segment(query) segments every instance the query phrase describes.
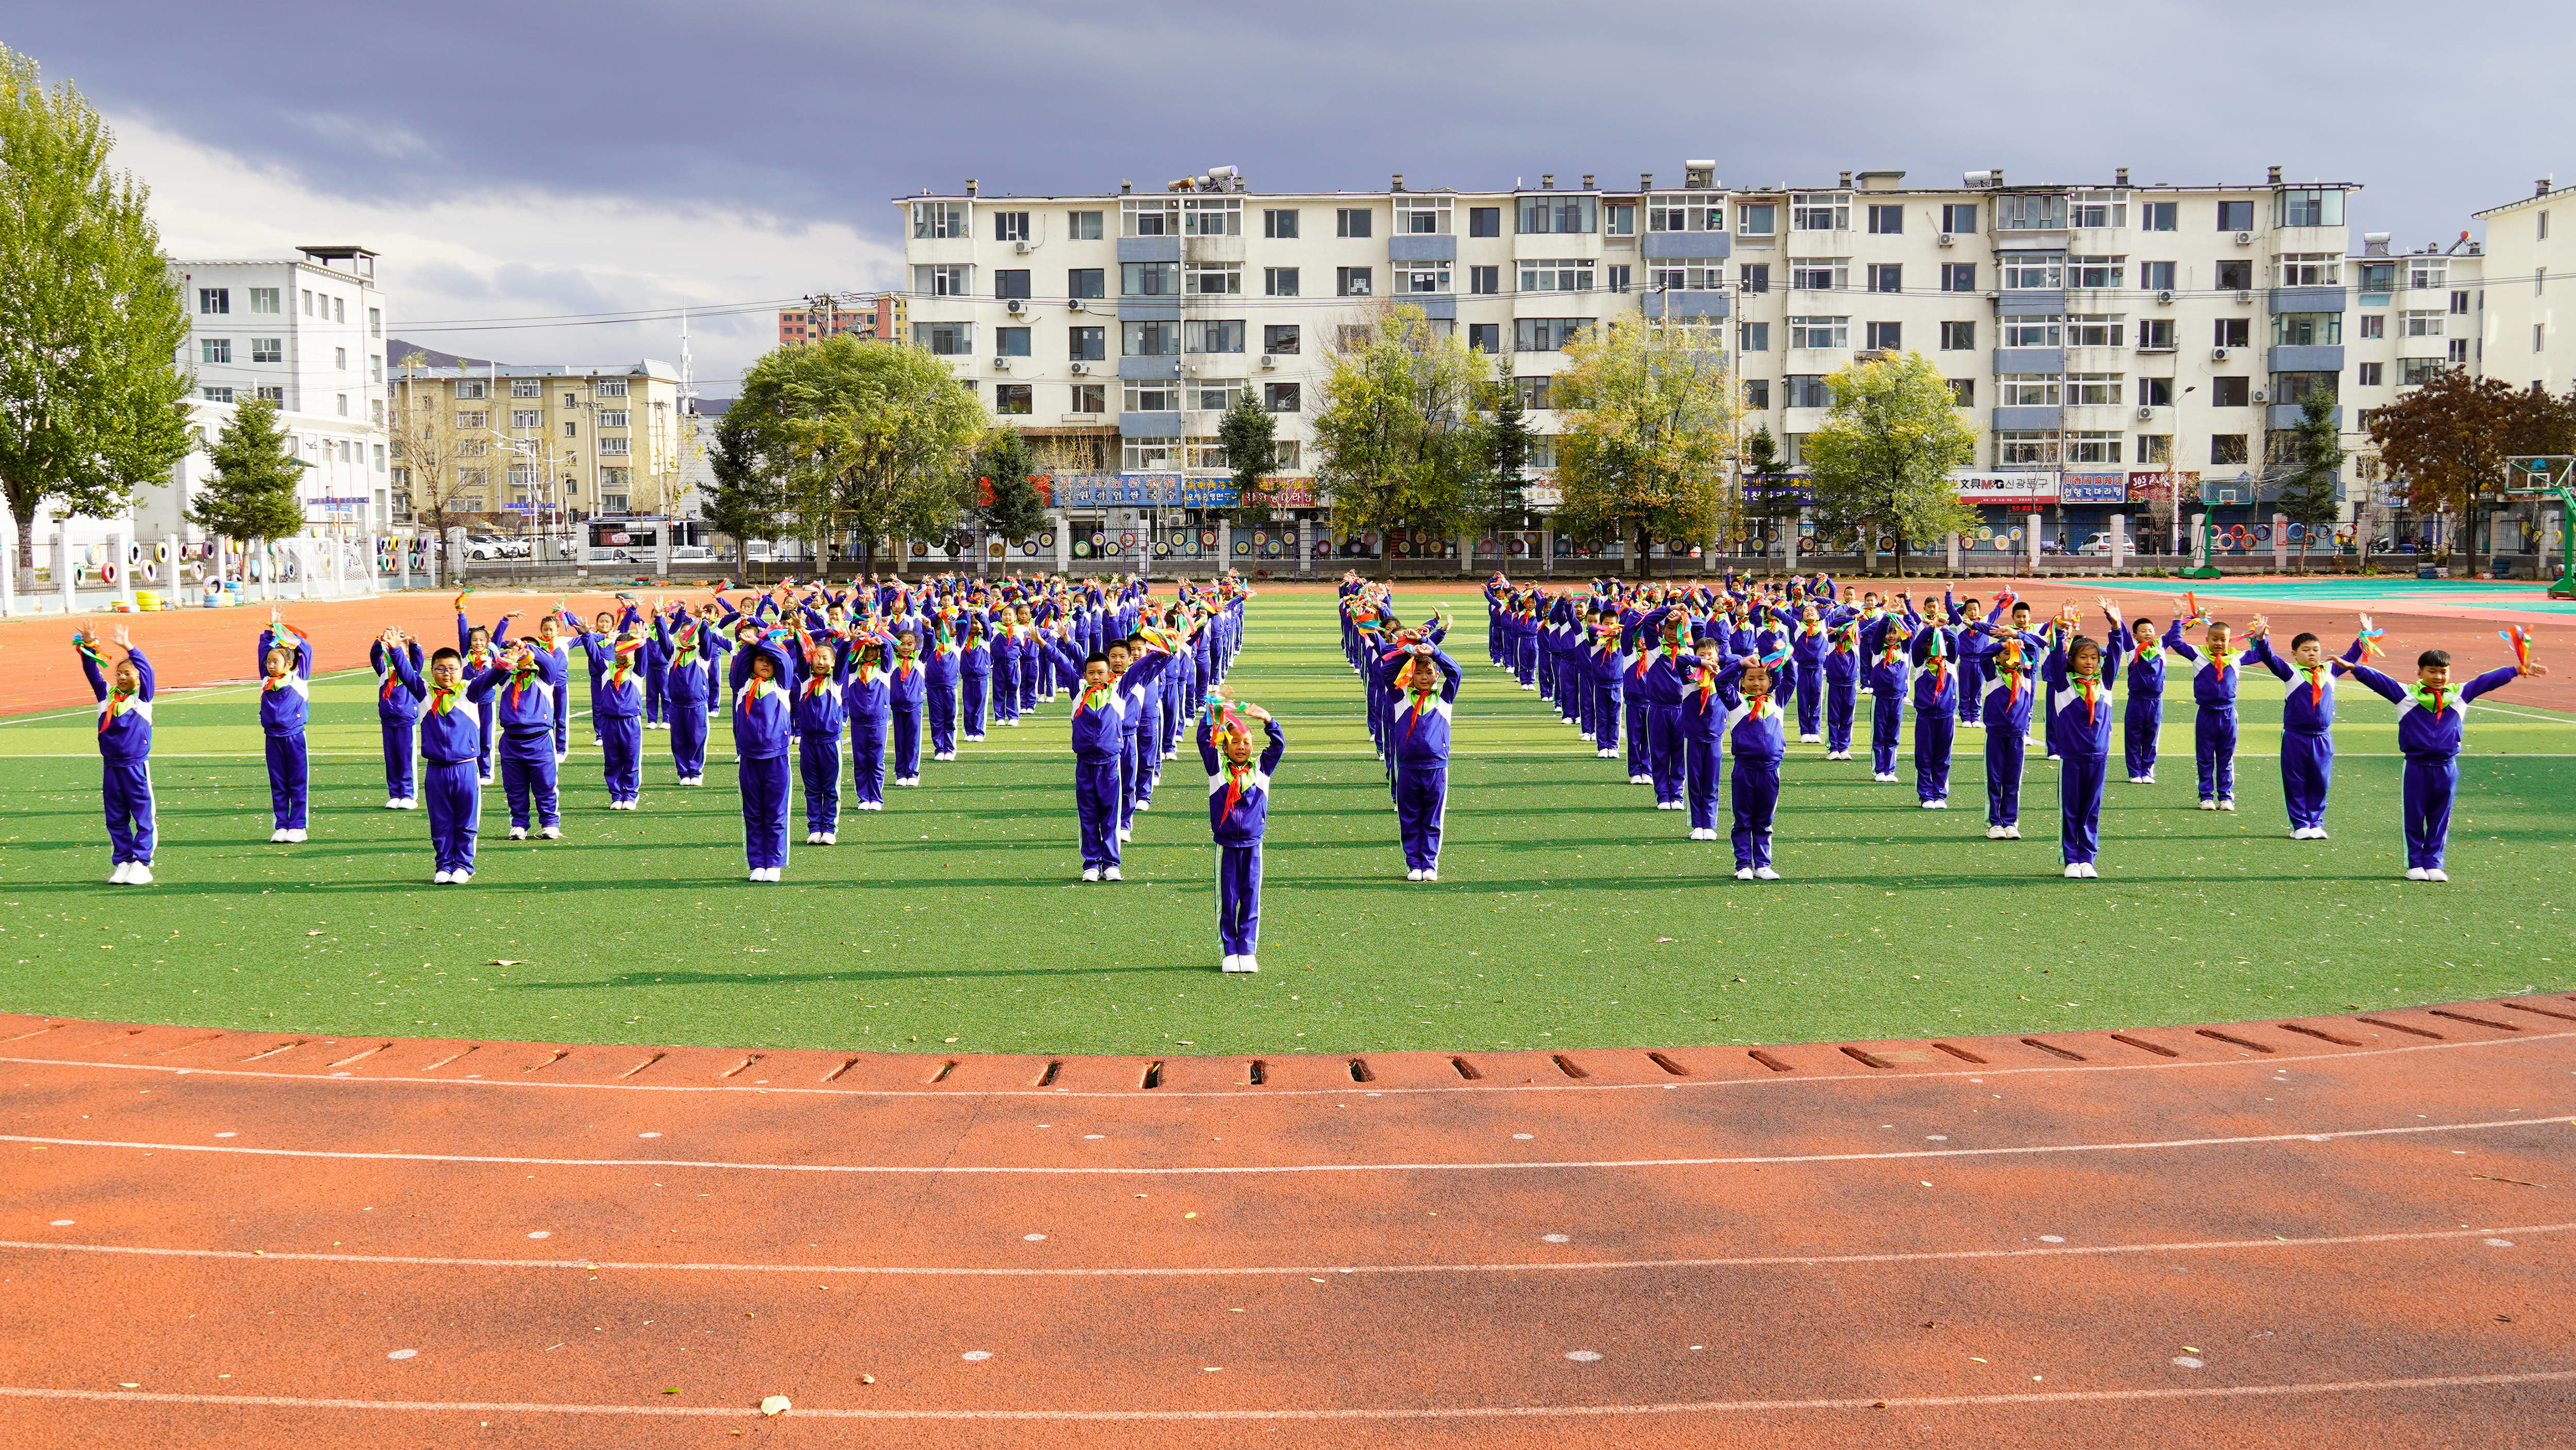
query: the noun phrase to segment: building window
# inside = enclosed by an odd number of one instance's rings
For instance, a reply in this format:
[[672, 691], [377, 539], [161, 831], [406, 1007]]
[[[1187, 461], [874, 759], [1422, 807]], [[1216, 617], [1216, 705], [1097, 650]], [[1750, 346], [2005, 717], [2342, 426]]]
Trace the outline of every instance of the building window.
[[2168, 319], [2142, 319], [2137, 325], [2137, 347], [2143, 351], [2171, 351], [2175, 349], [2175, 321]]
[[992, 274], [994, 285], [994, 297], [999, 300], [1020, 299], [1024, 300], [1031, 297], [1031, 272], [1027, 269], [995, 269]]
[[2002, 278], [2001, 285], [2004, 290], [2060, 290], [2064, 284], [2064, 262], [2062, 254], [2038, 252], [2006, 253], [2000, 260]]
[[350, 415], [350, 398], [348, 394], [336, 394], [337, 415], [345, 417]]
[[1524, 409], [1543, 411], [1552, 409], [1551, 392], [1551, 378], [1541, 375], [1514, 377], [1513, 384], [1520, 404]]
[[1522, 234], [1589, 234], [1597, 229], [1597, 198], [1586, 196], [1523, 195], [1517, 201], [1517, 229]]
[[1769, 350], [1770, 325], [1766, 322], [1745, 322], [1738, 325], [1738, 350], [1745, 353], [1765, 352]]
[[2378, 387], [2384, 385], [2384, 364], [2379, 362], [2365, 362], [2358, 365], [2357, 385], [2364, 387]]
[[262, 400], [278, 404], [282, 407], [285, 400], [283, 386], [265, 385], [256, 388], [256, 395]]
[[1501, 331], [1499, 323], [1469, 323], [1468, 328], [1468, 346], [1471, 351], [1486, 354], [1498, 354], [1501, 350]]
[[1185, 351], [1191, 353], [1242, 353], [1245, 349], [1246, 323], [1242, 320], [1194, 320], [1183, 322]]
[[2306, 253], [2302, 254], [2280, 254], [2279, 259], [2279, 287], [2295, 287], [2335, 285], [2339, 277], [2340, 256], [2333, 253]]
[[1028, 415], [1033, 413], [1033, 385], [1025, 383], [996, 383], [993, 392], [993, 412], [1002, 415]]
[[[2273, 315], [2272, 344], [2278, 346], [2335, 346], [2341, 344], [2343, 314], [2335, 312], [2322, 313], [2277, 313]], [[2442, 316], [2438, 313], [2427, 314], [2436, 331], [2428, 334], [2419, 334], [2412, 331], [2415, 314], [2409, 313], [2410, 330], [2409, 335], [2437, 335]]]
[[1848, 258], [1808, 258], [1792, 260], [1791, 265], [1791, 290], [1840, 290], [1848, 284]]
[[2173, 232], [2178, 230], [2178, 203], [2171, 201], [2150, 201], [2139, 205], [2141, 230], [2153, 232]]
[[1178, 198], [1129, 198], [1121, 201], [1122, 236], [1161, 236], [1178, 234]]
[[2000, 467], [2055, 467], [2058, 461], [2058, 439], [2055, 433], [2045, 430], [1999, 430], [1994, 433], [1996, 465]]
[[1866, 269], [1867, 290], [1879, 293], [1901, 293], [1903, 289], [1902, 277], [1903, 269], [1901, 264], [1869, 264]]
[[1770, 274], [1769, 263], [1743, 264], [1738, 265], [1737, 280], [1738, 289], [1748, 294], [1769, 292]]
[[1122, 296], [1179, 296], [1181, 280], [1181, 265], [1176, 261], [1164, 262], [1122, 262]]
[[1848, 347], [1848, 318], [1819, 316], [1793, 317], [1789, 319], [1791, 349], [1839, 349]]
[[1529, 293], [1590, 291], [1594, 282], [1594, 262], [1589, 259], [1541, 260], [1525, 259], [1519, 263], [1520, 290]]
[[997, 211], [991, 213], [994, 225], [994, 240], [1001, 242], [1017, 242], [1030, 240], [1030, 213], [1026, 211]]
[[1300, 352], [1301, 330], [1298, 324], [1270, 324], [1264, 326], [1263, 349], [1264, 353], [1293, 355]]
[[342, 371], [347, 370], [347, 349], [344, 347], [334, 348], [334, 369]]
[[1394, 230], [1397, 235], [1444, 235], [1452, 232], [1452, 200], [1446, 197], [1419, 196], [1408, 194], [1397, 199], [1394, 204]]
[[2143, 377], [2138, 380], [2137, 402], [2144, 406], [2170, 406], [2173, 400], [2172, 387], [2174, 380], [2170, 377]]
[[1182, 199], [1184, 234], [1199, 236], [1240, 236], [1242, 199], [1238, 197], [1190, 197]]
[[606, 409], [598, 413], [598, 426], [602, 428], [615, 428], [622, 429], [630, 426], [630, 411], [625, 409]]
[[598, 439], [599, 453], [603, 456], [629, 456], [631, 452], [631, 439], [624, 437], [602, 437]]
[[280, 314], [280, 288], [248, 288], [248, 310], [255, 314]]
[[[1603, 268], [1606, 289], [1611, 292], [1624, 294], [1633, 288], [1633, 267], [1627, 264], [1610, 264]], [[1705, 270], [1711, 275], [1722, 276], [1722, 268], [1711, 267]]]
[[1849, 197], [1846, 193], [1832, 192], [1793, 193], [1791, 198], [1792, 228], [1797, 231], [1848, 231], [1850, 219]]
[[2137, 453], [2137, 464], [2144, 466], [2169, 466], [2172, 460], [2171, 445], [2171, 435], [2143, 434], [2136, 435]]
[[1602, 214], [1603, 234], [1607, 236], [1634, 236], [1636, 232], [1636, 220], [1637, 206], [1632, 203], [1605, 203]]
[[2215, 319], [2213, 331], [2213, 346], [2225, 348], [2250, 346], [2250, 318]]
[[2283, 190], [2276, 194], [2276, 227], [2335, 227], [2344, 225], [2344, 193], [2339, 189], [2304, 188]]
[[1891, 235], [1902, 234], [1904, 209], [1901, 205], [1889, 204], [1870, 204], [1867, 209], [1867, 229], [1870, 234]]
[[1742, 381], [1744, 406], [1750, 410], [1767, 410], [1770, 406], [1770, 384], [1768, 379], [1750, 379]]
[[1030, 328], [1005, 326], [994, 329], [995, 355], [999, 357], [1030, 357]]
[[283, 359], [282, 338], [267, 338], [255, 337], [250, 340], [250, 361], [254, 363], [280, 363]]
[[2248, 461], [2247, 434], [2213, 435], [2211, 439], [2210, 463], [2214, 465], [2236, 464], [2243, 465]]
[[2076, 256], [2068, 259], [2068, 282], [2071, 287], [2096, 290], [2119, 289], [2124, 286], [2125, 258], [2118, 256]]
[[1975, 346], [1975, 323], [1971, 321], [1945, 321], [1940, 323], [1939, 346], [1941, 350], [1973, 350]]
[[456, 425], [458, 429], [478, 431], [488, 428], [489, 413], [477, 410], [475, 411], [461, 411], [457, 414]]
[[224, 315], [230, 313], [229, 288], [198, 288], [200, 315]]
[[2109, 315], [2074, 315], [2067, 318], [2067, 345], [2075, 347], [2119, 347], [2123, 345], [2124, 326], [2121, 317]]
[[917, 239], [963, 238], [967, 232], [967, 208], [962, 202], [916, 202], [912, 204], [913, 237]]
[[1124, 410], [1131, 412], [1179, 411], [1182, 407], [1183, 384], [1177, 379], [1128, 380], [1123, 384]]
[[[1650, 286], [1657, 291], [1719, 291], [1724, 289], [1724, 267], [1718, 264], [1702, 265], [1662, 264], [1650, 269]], [[1614, 274], [1626, 272], [1626, 267], [1610, 268]], [[1621, 286], [1614, 286], [1612, 290], [1626, 290]]]
[[1177, 356], [1180, 351], [1180, 323], [1173, 321], [1130, 321], [1122, 324], [1122, 356]]
[[1276, 470], [1295, 470], [1301, 467], [1300, 441], [1294, 439], [1274, 440], [1273, 466]]
[[2221, 232], [2240, 232], [2251, 231], [2254, 226], [2254, 201], [2248, 200], [2222, 200], [2216, 204], [2217, 230]]
[[1979, 230], [1977, 203], [1945, 203], [1941, 209], [1941, 229], [1944, 233], [1955, 234], [1973, 233]]
[[2534, 323], [2531, 330], [2532, 351], [2536, 353], [2544, 351], [2545, 347], [2545, 324]]
[[201, 388], [201, 394], [206, 401], [230, 404], [235, 401], [235, 390], [232, 386], [216, 385], [207, 385]]
[[1103, 213], [1098, 210], [1081, 209], [1069, 211], [1067, 215], [1067, 236], [1069, 240], [1100, 240], [1103, 236]]
[[1180, 440], [1173, 437], [1128, 437], [1122, 439], [1121, 454], [1122, 470], [1129, 472], [1170, 472], [1178, 469], [1180, 455]]
[[2067, 197], [2062, 194], [2017, 193], [2000, 197], [1996, 200], [1996, 230], [2064, 230], [2067, 226]]
[[1397, 263], [1392, 269], [1394, 285], [1398, 294], [1427, 295], [1447, 294], [1451, 289], [1450, 263], [1442, 262]]
[[1903, 346], [1902, 339], [1902, 323], [1893, 321], [1873, 321], [1865, 324], [1867, 347], [1872, 350], [1901, 350]]
[[1075, 413], [1096, 415], [1106, 411], [1106, 384], [1073, 384], [1070, 391], [1070, 410]]
[[2408, 358], [2400, 360], [2401, 373], [2400, 386], [2415, 386], [2428, 382], [2445, 370], [2446, 365], [2443, 360], [2435, 358]]
[[1300, 295], [1299, 269], [1294, 267], [1266, 267], [1264, 271], [1264, 289], [1266, 296], [1291, 297]]
[[1948, 292], [1973, 292], [1977, 290], [1977, 265], [1973, 263], [1941, 263], [1940, 278], [1941, 290]]
[[527, 430], [538, 429], [543, 426], [543, 416], [540, 409], [513, 410], [511, 417], [511, 427], [515, 430]]
[[2075, 198], [2069, 214], [2072, 227], [2082, 229], [2124, 229], [2127, 224], [2126, 193], [2117, 191], [2094, 191], [2079, 193]]
[[2250, 406], [2250, 382], [2247, 376], [2218, 376], [2212, 378], [2211, 406], [2233, 408]]
[[1338, 208], [1336, 212], [1336, 236], [1344, 238], [1366, 238], [1372, 236], [1373, 212], [1366, 208]]
[[1997, 376], [1998, 404], [2005, 407], [2060, 407], [2062, 395], [2060, 379], [2054, 374], [2007, 373]]
[[2172, 290], [2176, 285], [2177, 263], [2169, 261], [2148, 261], [2139, 264], [2139, 284], [2141, 289], [2153, 291]]
[[1971, 379], [1947, 379], [1952, 396], [1954, 407], [1969, 408], [1974, 406], [1975, 390], [1975, 381]]
[[383, 373], [383, 360], [381, 355], [369, 354], [369, 382], [381, 384], [384, 380]]
[[229, 338], [201, 338], [200, 343], [200, 357], [203, 364], [227, 364], [232, 361], [231, 342]]
[[1589, 318], [1523, 318], [1515, 320], [1514, 351], [1521, 352], [1561, 350], [1568, 342], [1587, 334], [1592, 324]]
[[926, 348], [936, 356], [968, 356], [973, 352], [971, 323], [917, 323], [913, 325], [914, 345]]
[[2116, 432], [2100, 431], [2076, 431], [2066, 438], [2065, 460], [2067, 464], [2119, 464], [2122, 460], [2124, 437]]
[[1373, 269], [1368, 267], [1337, 267], [1336, 272], [1336, 294], [1345, 297], [1363, 297], [1373, 295]]
[[2470, 310], [2470, 293], [2465, 290], [2455, 290], [2450, 293], [2449, 310], [2454, 315], [2467, 315]]
[[914, 290], [916, 294], [934, 297], [961, 297], [970, 295], [972, 266], [965, 264], [942, 264], [938, 265], [917, 265], [914, 269]]
[[563, 436], [568, 439], [577, 437], [577, 423], [567, 421], [562, 424]]
[[[2404, 335], [2411, 337], [2439, 337], [2445, 335], [2446, 313], [2436, 310], [2409, 310], [2404, 315]], [[2363, 319], [2363, 336], [2368, 337], [2380, 336], [2380, 332], [2373, 330], [2373, 324], [2384, 324], [2384, 315], [2370, 315]]]
[[2450, 362], [2457, 365], [2464, 365], [2468, 362], [2469, 346], [2468, 340], [2455, 338], [2448, 342], [2448, 357]]
[[2063, 317], [2055, 315], [2013, 314], [1999, 317], [2000, 346], [2007, 348], [2056, 348], [2063, 345]]
[[310, 316], [314, 315], [314, 293], [308, 289], [302, 289], [300, 293], [300, 304], [303, 315]]
[[2079, 373], [2066, 377], [2066, 400], [2070, 405], [2087, 406], [2117, 405], [2122, 403], [2124, 394], [2124, 374]]
[[1105, 342], [1105, 326], [1073, 327], [1068, 329], [1068, 358], [1075, 361], [1102, 361], [1106, 359]]
[[1785, 406], [1792, 408], [1825, 408], [1831, 406], [1831, 393], [1823, 375], [1788, 375], [1783, 380]]
[[543, 393], [543, 385], [540, 380], [518, 379], [511, 382], [509, 395], [514, 398], [525, 398], [532, 399], [541, 398]]
[[1295, 413], [1302, 410], [1301, 383], [1293, 382], [1269, 382], [1263, 384], [1263, 407], [1271, 413]]

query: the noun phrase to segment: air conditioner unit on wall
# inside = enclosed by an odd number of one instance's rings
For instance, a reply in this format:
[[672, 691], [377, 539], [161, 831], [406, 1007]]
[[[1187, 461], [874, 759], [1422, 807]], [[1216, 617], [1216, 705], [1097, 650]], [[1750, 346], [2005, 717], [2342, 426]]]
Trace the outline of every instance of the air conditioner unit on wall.
[[1031, 249], [1031, 243], [1025, 239], [1015, 242], [1014, 252], [1020, 254], [1027, 254]]
[[1945, 232], [1938, 235], [1937, 245], [1944, 247], [1955, 246], [1955, 234]]
[[2161, 305], [2172, 305], [2176, 297], [2172, 290], [2159, 290], [2156, 300]]
[[2250, 290], [2241, 290], [2236, 291], [2235, 300], [2241, 304], [2250, 304], [2254, 299], [2254, 293]]
[[2252, 401], [2259, 404], [2268, 402], [2268, 389], [2257, 388], [2251, 391]]
[[1070, 372], [1075, 375], [1085, 375], [1088, 371], [1088, 364], [1079, 360], [1070, 364]]
[[2230, 349], [2222, 346], [2213, 348], [2211, 356], [2213, 361], [2218, 361], [2222, 362], [2228, 360], [2230, 353]]
[[1277, 365], [1277, 359], [1275, 355], [1265, 353], [1261, 357], [1259, 366], [1264, 369], [1275, 369]]
[[1006, 372], [1010, 370], [1011, 364], [1011, 359], [1007, 357], [996, 357], [992, 359], [991, 370], [998, 372]]
[[2150, 405], [2142, 405], [2137, 408], [2137, 417], [2141, 420], [2151, 420], [2154, 416], [2154, 408]]
[[1080, 298], [1073, 298], [1068, 301], [1069, 310], [1076, 312], [1086, 311], [1086, 305], [1084, 300]]
[[1015, 316], [1023, 314], [1026, 309], [1026, 301], [1015, 298], [1006, 300], [1006, 309], [1010, 314]]
[[2249, 245], [2253, 239], [2253, 234], [2249, 231], [2241, 231], [2234, 234], [2233, 240], [2236, 245]]

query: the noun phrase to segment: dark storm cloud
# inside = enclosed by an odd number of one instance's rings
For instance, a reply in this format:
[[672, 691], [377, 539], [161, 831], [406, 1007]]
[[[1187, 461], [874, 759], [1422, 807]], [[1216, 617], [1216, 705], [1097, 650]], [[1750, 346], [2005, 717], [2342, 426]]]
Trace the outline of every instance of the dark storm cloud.
[[372, 6], [339, 13], [267, 0], [204, 6], [148, 3], [23, 7], [6, 39], [110, 109], [151, 120], [355, 200], [423, 200], [501, 183], [659, 204], [699, 203], [894, 230], [888, 197], [979, 177], [988, 191], [1103, 190], [1235, 162], [1261, 187], [1380, 188], [1399, 170], [1413, 186], [1493, 186], [1545, 172], [1625, 181], [1644, 169], [1676, 181], [1683, 157], [1712, 156], [1731, 183], [1830, 182], [1838, 170], [1896, 166], [1938, 183], [1990, 165], [2027, 180], [2106, 181], [2117, 164], [2141, 181], [2259, 181], [2265, 168], [2368, 185], [2355, 220], [2411, 244], [2456, 232], [2470, 210], [2513, 198], [2557, 163], [2573, 109], [2554, 71], [2575, 38], [2564, 0], [2440, 7], [2369, 0], [2337, 7], [2232, 3], [1743, 5], [1507, 3], [1035, 4]]

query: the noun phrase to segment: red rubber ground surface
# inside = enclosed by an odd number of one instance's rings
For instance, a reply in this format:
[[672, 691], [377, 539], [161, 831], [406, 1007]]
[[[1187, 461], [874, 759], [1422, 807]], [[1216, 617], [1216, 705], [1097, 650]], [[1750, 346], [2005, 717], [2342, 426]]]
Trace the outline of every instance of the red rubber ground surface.
[[2058, 1036], [1736, 1049], [1266, 1059], [1118, 1059], [960, 1058], [317, 1038], [0, 1017], [0, 1443], [14, 1447], [515, 1445], [1362, 1446], [2567, 1446], [2576, 1416], [2576, 1125], [2576, 997], [2538, 997], [2340, 1018]]

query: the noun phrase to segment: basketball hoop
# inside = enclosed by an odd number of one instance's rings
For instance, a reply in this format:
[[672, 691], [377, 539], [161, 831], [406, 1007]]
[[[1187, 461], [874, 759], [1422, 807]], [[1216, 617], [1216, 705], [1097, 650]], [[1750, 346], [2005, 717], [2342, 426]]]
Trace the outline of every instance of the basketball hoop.
[[2547, 592], [2551, 599], [2576, 598], [2576, 455], [2526, 455], [2507, 458], [2504, 494], [2509, 497], [2556, 501], [2561, 507], [2560, 531], [2562, 554], [2561, 574]]

